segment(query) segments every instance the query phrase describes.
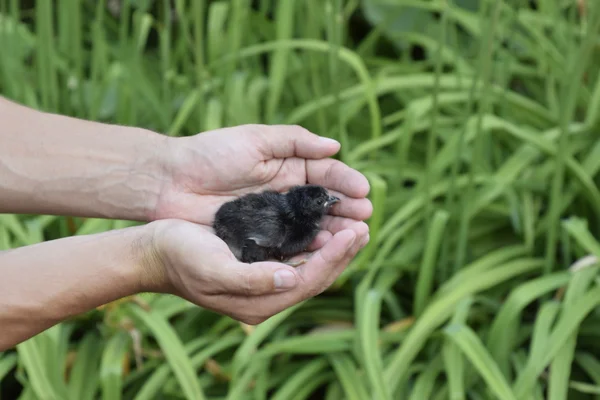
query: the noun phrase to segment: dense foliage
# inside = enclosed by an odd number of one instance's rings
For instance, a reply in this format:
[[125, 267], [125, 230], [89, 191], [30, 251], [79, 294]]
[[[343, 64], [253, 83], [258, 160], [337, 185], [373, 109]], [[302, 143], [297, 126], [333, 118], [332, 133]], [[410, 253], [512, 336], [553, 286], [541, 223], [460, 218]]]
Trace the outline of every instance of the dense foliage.
[[[592, 0], [347, 0], [223, 1], [179, 0], [33, 1], [0, 0], [0, 94], [37, 108], [100, 121], [141, 126], [171, 135], [187, 135], [215, 128], [252, 122], [299, 124], [342, 141], [341, 159], [368, 175], [374, 207], [370, 243], [329, 291], [252, 328], [170, 296], [142, 295], [140, 301], [123, 300], [64, 323], [0, 355], [0, 397], [27, 399], [247, 399], [586, 399], [600, 399], [600, 241], [600, 4]], [[128, 221], [4, 215], [0, 217], [0, 250], [76, 234], [93, 233], [130, 225]]]

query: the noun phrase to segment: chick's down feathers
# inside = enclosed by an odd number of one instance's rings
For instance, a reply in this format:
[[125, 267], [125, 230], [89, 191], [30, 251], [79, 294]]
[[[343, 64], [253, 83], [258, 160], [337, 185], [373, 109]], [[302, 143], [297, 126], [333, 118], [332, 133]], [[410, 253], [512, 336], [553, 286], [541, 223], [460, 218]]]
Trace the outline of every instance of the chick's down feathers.
[[323, 187], [316, 185], [305, 185], [291, 188], [287, 193], [281, 193], [274, 191], [265, 191], [261, 193], [252, 193], [223, 204], [217, 212], [213, 226], [218, 237], [225, 241], [236, 258], [243, 262], [249, 263], [271, 259], [282, 260], [293, 256], [305, 250], [320, 230], [320, 222], [332, 205], [339, 201], [337, 197], [329, 195]]

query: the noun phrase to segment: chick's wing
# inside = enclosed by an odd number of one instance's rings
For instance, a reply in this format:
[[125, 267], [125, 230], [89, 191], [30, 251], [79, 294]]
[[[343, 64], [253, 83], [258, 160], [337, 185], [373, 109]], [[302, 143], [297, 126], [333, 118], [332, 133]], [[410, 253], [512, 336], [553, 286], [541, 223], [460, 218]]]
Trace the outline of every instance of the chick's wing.
[[246, 238], [252, 240], [258, 245], [262, 247], [279, 247], [285, 239], [286, 230], [283, 218], [285, 198], [276, 192], [265, 192], [260, 194], [247, 196], [240, 208]]

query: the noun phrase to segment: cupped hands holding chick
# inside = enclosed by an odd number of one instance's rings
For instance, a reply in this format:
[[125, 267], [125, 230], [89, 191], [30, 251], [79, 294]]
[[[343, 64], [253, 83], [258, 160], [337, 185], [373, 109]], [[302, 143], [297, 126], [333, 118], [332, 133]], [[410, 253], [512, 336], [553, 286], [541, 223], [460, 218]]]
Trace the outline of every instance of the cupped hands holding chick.
[[[339, 142], [318, 136], [298, 126], [245, 125], [201, 133], [190, 137], [172, 138], [145, 129], [99, 123], [33, 110], [0, 97], [0, 213], [44, 214], [131, 220], [149, 222], [145, 225], [99, 233], [62, 238], [0, 252], [3, 278], [0, 282], [0, 352], [70, 317], [123, 297], [146, 291], [172, 293], [201, 306], [252, 324], [260, 322], [288, 307], [320, 293], [333, 283], [369, 239], [369, 228], [363, 221], [371, 216], [372, 206], [367, 198], [369, 183], [361, 173], [330, 157], [340, 150]], [[285, 230], [253, 229], [254, 215], [244, 224], [252, 233], [242, 232], [242, 242], [259, 245], [247, 259], [238, 254], [234, 242], [221, 233], [228, 243], [219, 238], [212, 227], [219, 207], [244, 195], [272, 190]], [[320, 212], [306, 219], [306, 213], [289, 212], [289, 206], [299, 201], [284, 201], [275, 194], [308, 184], [324, 188], [328, 195], [307, 197]], [[269, 255], [287, 256], [306, 247], [311, 254], [303, 264], [295, 268], [282, 262], [271, 261]], [[297, 229], [303, 232], [299, 241], [293, 234]]]
[[[369, 240], [369, 228], [363, 221], [371, 216], [372, 204], [366, 197], [369, 191], [369, 183], [362, 174], [337, 160], [328, 158], [339, 151], [340, 145], [336, 141], [318, 136], [298, 126], [245, 125], [203, 133], [192, 137], [171, 139], [169, 146], [175, 166], [170, 168], [171, 175], [159, 195], [154, 219], [174, 218], [197, 222], [202, 225], [193, 225], [175, 221], [164, 221], [156, 228], [156, 242], [160, 250], [163, 269], [154, 269], [153, 273], [165, 277], [169, 285], [167, 291], [177, 294], [193, 302], [249, 323], [257, 323], [294, 304], [320, 293], [332, 284], [359, 251]], [[338, 200], [321, 222], [321, 229], [306, 250], [315, 252], [298, 268], [274, 261], [255, 262], [250, 265], [243, 263], [221, 239], [214, 235], [213, 223], [217, 212], [222, 205], [250, 193], [260, 193], [267, 190], [284, 192], [295, 186], [304, 184], [321, 185]]]

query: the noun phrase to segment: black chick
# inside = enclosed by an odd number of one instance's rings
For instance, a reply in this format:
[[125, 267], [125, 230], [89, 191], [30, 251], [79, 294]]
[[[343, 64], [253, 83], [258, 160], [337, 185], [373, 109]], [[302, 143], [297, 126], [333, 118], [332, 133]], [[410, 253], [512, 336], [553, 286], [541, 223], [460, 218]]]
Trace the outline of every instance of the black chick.
[[[213, 226], [218, 237], [225, 241], [236, 258], [242, 262], [249, 263], [271, 259], [276, 259], [282, 261], [305, 250], [319, 232], [321, 219], [325, 215], [332, 205], [340, 201], [337, 197], [330, 195], [323, 187], [316, 185], [306, 185], [292, 187], [287, 193], [279, 193], [275, 191], [267, 191], [260, 193], [252, 193], [223, 204], [217, 212]], [[287, 262], [291, 265], [298, 265], [306, 260], [297, 263]]]

